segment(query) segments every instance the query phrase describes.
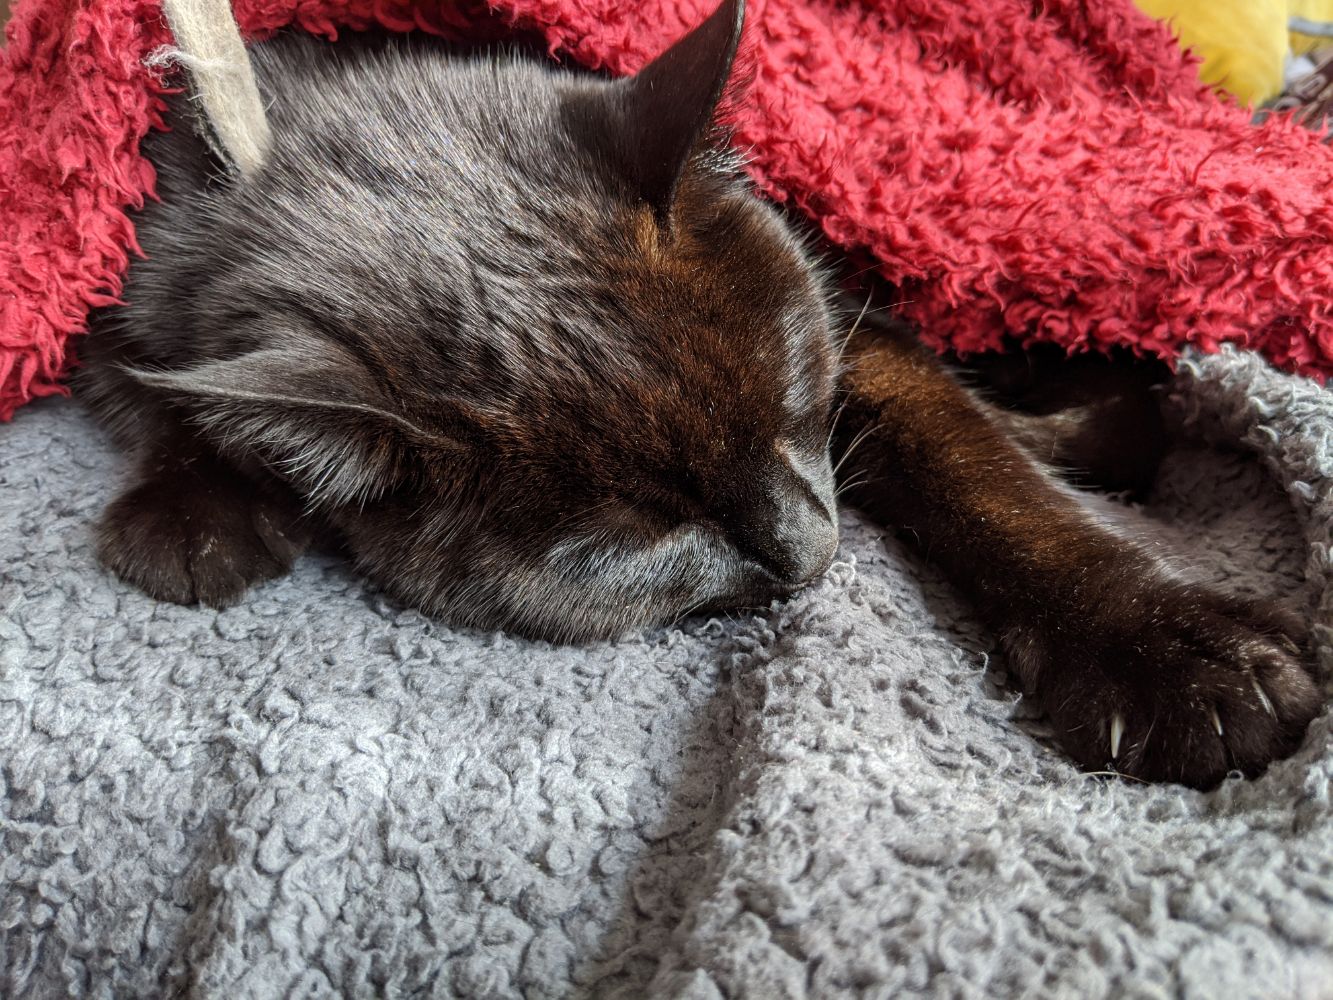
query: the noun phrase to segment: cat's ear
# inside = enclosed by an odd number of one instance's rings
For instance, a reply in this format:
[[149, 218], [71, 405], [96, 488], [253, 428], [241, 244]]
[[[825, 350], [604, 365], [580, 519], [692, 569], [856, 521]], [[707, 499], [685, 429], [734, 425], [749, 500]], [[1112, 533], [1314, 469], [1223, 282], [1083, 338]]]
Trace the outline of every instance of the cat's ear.
[[701, 137], [710, 127], [717, 106], [731, 72], [742, 30], [745, 0], [723, 0], [712, 15], [633, 76], [619, 82], [610, 92], [609, 123], [620, 165], [637, 191], [662, 219], [668, 216], [681, 178]]
[[255, 455], [283, 475], [312, 502], [359, 502], [380, 494], [420, 467], [425, 454], [456, 455], [466, 450], [458, 437], [424, 426], [397, 411], [359, 363], [335, 346], [302, 344], [256, 351], [180, 371], [129, 370], [134, 379], [170, 397], [223, 452]]

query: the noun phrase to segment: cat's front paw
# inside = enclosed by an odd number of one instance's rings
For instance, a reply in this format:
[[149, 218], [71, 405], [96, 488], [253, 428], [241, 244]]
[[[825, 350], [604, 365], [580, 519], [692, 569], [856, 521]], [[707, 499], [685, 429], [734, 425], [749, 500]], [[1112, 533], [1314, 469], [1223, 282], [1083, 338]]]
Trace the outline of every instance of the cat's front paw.
[[104, 513], [98, 532], [98, 558], [120, 578], [160, 600], [222, 608], [235, 603], [252, 585], [288, 573], [293, 561], [309, 542], [309, 529], [290, 499], [266, 492], [241, 475], [223, 467], [190, 469], [147, 478], [118, 497]]
[[1165, 581], [1123, 580], [1075, 610], [1045, 617], [1041, 624], [1016, 627], [1005, 636], [1007, 649], [1028, 691], [1037, 698], [1054, 725], [1059, 741], [1071, 756], [1088, 770], [1110, 770], [1149, 781], [1173, 781], [1200, 788], [1213, 787], [1232, 770], [1255, 776], [1271, 762], [1292, 753], [1321, 705], [1320, 693], [1300, 658], [1306, 630], [1299, 620], [1281, 610], [1226, 596], [1202, 587]]

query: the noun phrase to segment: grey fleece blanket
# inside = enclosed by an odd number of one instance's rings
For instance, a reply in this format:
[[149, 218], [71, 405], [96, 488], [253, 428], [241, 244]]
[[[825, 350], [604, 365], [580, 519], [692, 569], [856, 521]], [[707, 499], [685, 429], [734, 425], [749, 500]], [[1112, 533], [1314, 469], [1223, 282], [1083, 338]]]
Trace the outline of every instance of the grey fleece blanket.
[[[316, 556], [225, 613], [157, 604], [101, 574], [92, 561], [89, 526], [123, 467], [74, 404], [48, 400], [22, 411], [0, 440], [0, 994], [6, 997], [758, 997], [1333, 997], [1333, 747], [1330, 712], [1316, 720], [1301, 751], [1254, 782], [1232, 780], [1211, 794], [1085, 777], [1044, 744], [1040, 720], [1009, 687], [992, 639], [938, 574], [877, 527], [849, 513], [839, 560], [818, 585], [762, 614], [689, 622], [589, 648], [563, 648], [447, 628], [382, 597], [333, 556]], [[1308, 608], [1320, 623], [1321, 679], [1330, 680], [1333, 398], [1236, 354], [1186, 364], [1176, 383], [1183, 437], [1143, 518], [1159, 521], [1201, 572], [1241, 591], [1281, 595]], [[1201, 438], [1242, 447], [1231, 453], [1201, 446]]]

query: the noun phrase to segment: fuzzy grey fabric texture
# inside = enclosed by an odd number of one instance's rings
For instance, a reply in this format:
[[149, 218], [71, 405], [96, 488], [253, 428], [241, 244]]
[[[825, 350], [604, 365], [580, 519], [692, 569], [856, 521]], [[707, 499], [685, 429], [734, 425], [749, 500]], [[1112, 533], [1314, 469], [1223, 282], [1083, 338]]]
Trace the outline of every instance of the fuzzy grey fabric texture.
[[[1313, 998], [1333, 995], [1333, 718], [1320, 715], [1299, 753], [1254, 781], [1230, 780], [1211, 794], [1084, 776], [1044, 743], [1041, 721], [1008, 684], [992, 638], [937, 573], [881, 529], [849, 512], [838, 562], [816, 586], [762, 613], [701, 619], [591, 647], [559, 647], [451, 629], [386, 600], [332, 555], [307, 556], [293, 573], [224, 612], [157, 604], [106, 576], [93, 562], [90, 527], [125, 467], [74, 403], [47, 399], [27, 408], [0, 434], [0, 995], [7, 997], [781, 997], [1086, 997]], [[1285, 597], [1317, 617], [1322, 683], [1330, 680], [1333, 396], [1311, 383], [1276, 374], [1251, 356], [1231, 353], [1185, 363], [1174, 386], [1183, 434], [1141, 519], [1170, 536], [1195, 571], [1240, 591]]]

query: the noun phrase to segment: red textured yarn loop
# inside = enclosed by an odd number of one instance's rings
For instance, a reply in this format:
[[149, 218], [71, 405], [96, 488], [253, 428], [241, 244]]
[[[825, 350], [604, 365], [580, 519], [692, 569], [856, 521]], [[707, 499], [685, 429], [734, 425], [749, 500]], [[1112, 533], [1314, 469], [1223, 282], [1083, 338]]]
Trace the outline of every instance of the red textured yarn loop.
[[[1230, 340], [1260, 351], [1281, 367], [1322, 378], [1333, 371], [1333, 330], [1327, 291], [1333, 284], [1333, 153], [1312, 134], [1283, 119], [1259, 127], [1203, 90], [1164, 30], [1122, 0], [859, 0], [750, 0], [743, 58], [754, 82], [737, 111], [737, 137], [764, 192], [809, 212], [836, 243], [870, 253], [911, 302], [902, 309], [937, 343], [971, 351], [997, 346], [1005, 335], [1078, 349], [1126, 345], [1170, 359], [1188, 343], [1210, 350]], [[18, 0], [0, 66], [0, 421], [33, 396], [57, 393], [71, 362], [70, 337], [84, 331], [89, 308], [115, 301], [136, 240], [127, 213], [153, 194], [154, 172], [138, 153], [139, 141], [160, 120], [162, 84], [143, 60], [168, 39], [158, 3], [148, 0]], [[408, 0], [237, 0], [237, 20], [252, 38], [290, 24], [323, 35], [373, 26], [472, 37], [508, 27], [541, 32], [552, 49], [590, 66], [630, 72], [708, 14], [715, 0], [509, 0], [413, 3]]]

